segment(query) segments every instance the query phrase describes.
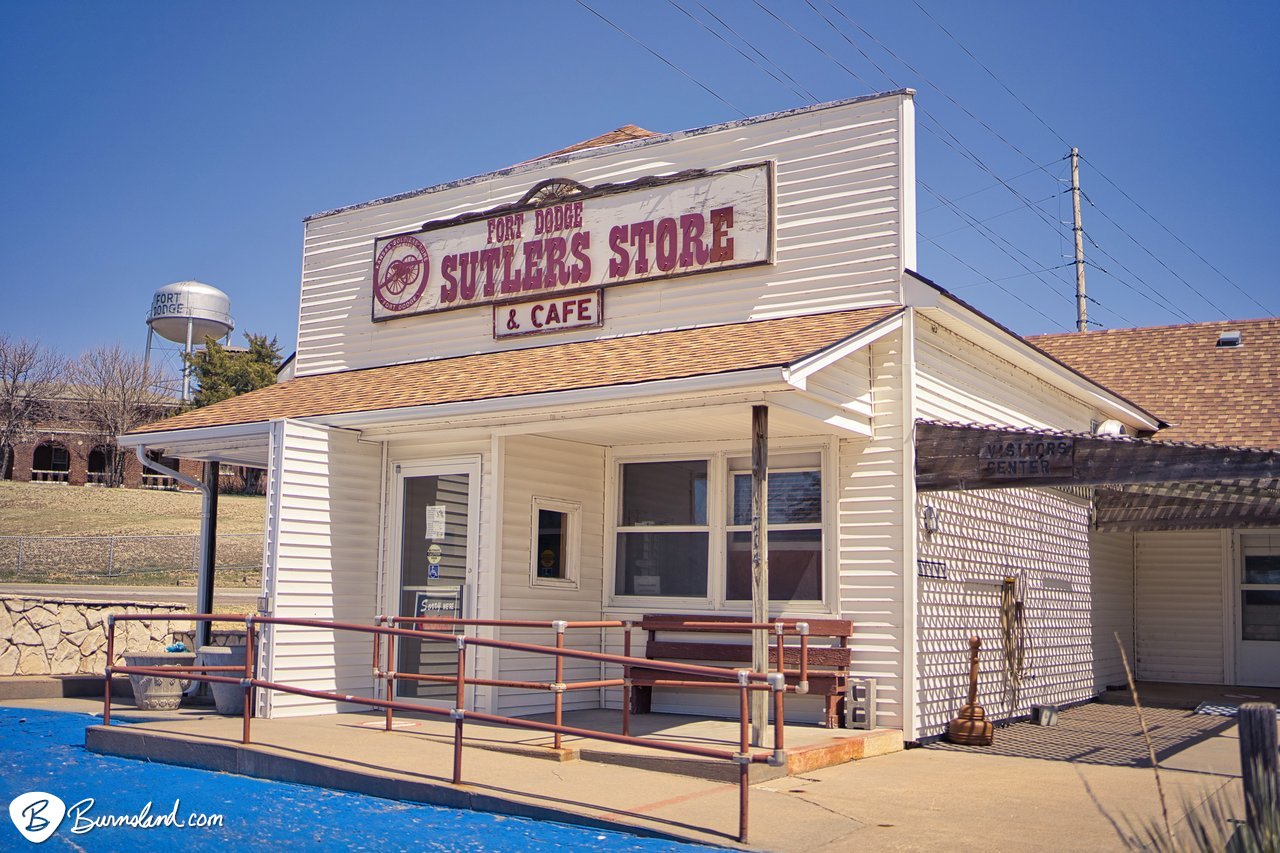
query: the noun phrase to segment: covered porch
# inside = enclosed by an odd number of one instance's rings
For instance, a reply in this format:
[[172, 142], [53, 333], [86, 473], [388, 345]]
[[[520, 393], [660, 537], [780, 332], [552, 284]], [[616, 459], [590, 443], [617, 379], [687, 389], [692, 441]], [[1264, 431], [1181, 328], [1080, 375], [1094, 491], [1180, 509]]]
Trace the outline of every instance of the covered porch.
[[985, 627], [991, 671], [986, 698], [1005, 715], [1026, 715], [1032, 704], [1066, 705], [1126, 683], [1125, 663], [1137, 680], [1179, 684], [1211, 684], [1230, 693], [1255, 694], [1253, 687], [1280, 687], [1280, 644], [1262, 638], [1280, 619], [1270, 568], [1280, 550], [1273, 531], [1280, 526], [1280, 454], [1273, 451], [1166, 442], [1127, 437], [935, 422], [918, 422], [916, 471], [921, 511], [934, 513], [933, 530], [921, 528], [922, 606], [926, 613], [949, 595], [953, 613]]

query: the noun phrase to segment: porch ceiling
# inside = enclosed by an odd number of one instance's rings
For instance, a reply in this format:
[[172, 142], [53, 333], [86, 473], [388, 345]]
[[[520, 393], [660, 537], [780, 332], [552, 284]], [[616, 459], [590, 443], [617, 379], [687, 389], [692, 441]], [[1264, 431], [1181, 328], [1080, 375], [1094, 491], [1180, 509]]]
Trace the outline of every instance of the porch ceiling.
[[[748, 441], [751, 437], [751, 403], [744, 402], [700, 408], [670, 408], [659, 411], [581, 419], [527, 430], [532, 433], [560, 439], [605, 446], [640, 445], [679, 442]], [[771, 439], [829, 434], [834, 431], [820, 420], [776, 405], [770, 405], [769, 433]]]
[[1214, 446], [1055, 431], [919, 421], [916, 425], [916, 478], [919, 491], [1031, 487], [1095, 486], [1095, 523], [1099, 530], [1120, 531], [1249, 527], [1280, 525], [1280, 451]]

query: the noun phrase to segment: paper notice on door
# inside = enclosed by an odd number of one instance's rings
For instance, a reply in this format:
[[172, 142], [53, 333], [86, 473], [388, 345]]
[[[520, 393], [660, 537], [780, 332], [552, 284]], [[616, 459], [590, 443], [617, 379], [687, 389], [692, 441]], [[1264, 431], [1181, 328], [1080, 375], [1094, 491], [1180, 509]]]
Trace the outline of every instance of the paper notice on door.
[[424, 538], [429, 540], [444, 539], [446, 532], [446, 505], [427, 505], [425, 509], [425, 529]]

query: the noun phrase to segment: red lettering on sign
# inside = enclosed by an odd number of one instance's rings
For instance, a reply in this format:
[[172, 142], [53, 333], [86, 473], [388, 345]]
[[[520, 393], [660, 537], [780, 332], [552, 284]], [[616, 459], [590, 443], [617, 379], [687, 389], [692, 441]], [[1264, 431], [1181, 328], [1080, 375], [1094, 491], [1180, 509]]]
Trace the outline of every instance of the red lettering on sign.
[[476, 294], [476, 263], [479, 253], [471, 252], [458, 255], [461, 292], [462, 301], [468, 301], [474, 298]]
[[512, 266], [515, 255], [515, 246], [511, 244], [502, 246], [503, 276], [501, 288], [501, 293], [517, 293], [520, 289], [520, 270], [513, 271]]
[[710, 212], [712, 228], [712, 236], [710, 252], [710, 262], [718, 262], [732, 260], [734, 256], [734, 239], [728, 236], [728, 229], [733, 226], [734, 216], [732, 206], [714, 209]]
[[681, 240], [682, 246], [679, 259], [680, 267], [687, 267], [695, 265], [700, 266], [708, 262], [709, 250], [704, 244], [702, 239], [705, 228], [705, 217], [700, 213], [691, 213], [680, 216]]
[[535, 304], [531, 310], [531, 323], [537, 328], [542, 328], [544, 324], [539, 318], [539, 313], [545, 309], [545, 306], [541, 304]]
[[457, 256], [449, 255], [441, 259], [441, 274], [445, 281], [441, 284], [440, 297], [441, 304], [451, 304], [458, 296], [458, 283], [454, 275], [457, 267]]
[[577, 299], [578, 318], [585, 323], [593, 323], [594, 319], [591, 315], [591, 306], [592, 300], [588, 298]]
[[656, 247], [656, 265], [660, 271], [667, 272], [675, 268], [677, 255], [677, 224], [675, 219], [667, 217], [660, 220], [657, 224]]
[[543, 271], [540, 266], [543, 250], [543, 240], [533, 240], [523, 243], [524, 266], [521, 289], [526, 291], [541, 289], [543, 285]]
[[627, 239], [629, 230], [627, 226], [614, 226], [610, 229], [609, 244], [611, 250], [614, 254], [609, 263], [609, 276], [615, 278], [625, 277], [629, 272], [631, 264], [630, 255], [624, 244]]
[[638, 223], [633, 223], [630, 228], [630, 245], [636, 249], [635, 270], [637, 274], [647, 273], [649, 269], [648, 246], [653, 241], [655, 228], [654, 222], [650, 220]]
[[480, 268], [482, 272], [483, 286], [483, 292], [486, 297], [493, 297], [496, 286], [496, 271], [501, 255], [501, 251], [497, 246], [480, 250]]
[[544, 286], [550, 289], [569, 282], [570, 278], [565, 263], [567, 252], [566, 238], [557, 236], [545, 238], [545, 252], [546, 266], [544, 280]]
[[586, 253], [590, 246], [590, 232], [577, 232], [570, 237], [570, 247], [574, 258], [577, 263], [572, 267], [571, 272], [572, 283], [578, 284], [588, 281], [591, 275], [591, 259]]

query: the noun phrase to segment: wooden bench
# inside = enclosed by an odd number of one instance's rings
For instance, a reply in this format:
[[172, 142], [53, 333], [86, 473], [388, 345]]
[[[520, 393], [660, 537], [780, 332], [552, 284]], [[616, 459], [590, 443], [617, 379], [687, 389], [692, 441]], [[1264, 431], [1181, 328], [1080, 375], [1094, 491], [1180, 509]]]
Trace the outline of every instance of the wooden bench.
[[[808, 693], [825, 697], [825, 713], [819, 724], [834, 728], [845, 723], [846, 706], [851, 713], [850, 691], [855, 681], [850, 675], [851, 653], [848, 642], [854, 630], [851, 621], [828, 619], [784, 619], [783, 671], [789, 687], [800, 684], [801, 652], [795, 622], [807, 622], [809, 640], [834, 640], [832, 644], [808, 644]], [[750, 617], [702, 615], [646, 614], [636, 625], [648, 632], [644, 658], [665, 661], [694, 661], [725, 665], [728, 670], [751, 668], [752, 654], [748, 628], [708, 626], [704, 623], [751, 623]], [[649, 713], [652, 705], [652, 687], [676, 681], [687, 682], [722, 683], [711, 677], [685, 676], [634, 666], [631, 671], [633, 713]], [[740, 642], [704, 642], [660, 639], [659, 633], [691, 633], [735, 636]], [[771, 630], [769, 640], [769, 671], [777, 671], [776, 634]], [[874, 718], [873, 699], [874, 687], [868, 689], [866, 718], [869, 724]], [[725, 679], [722, 684], [736, 686], [736, 681]]]

